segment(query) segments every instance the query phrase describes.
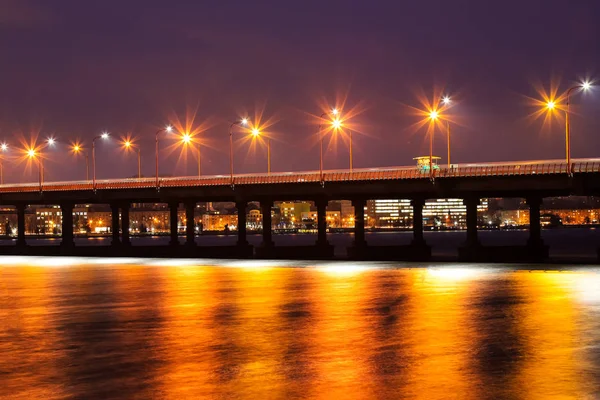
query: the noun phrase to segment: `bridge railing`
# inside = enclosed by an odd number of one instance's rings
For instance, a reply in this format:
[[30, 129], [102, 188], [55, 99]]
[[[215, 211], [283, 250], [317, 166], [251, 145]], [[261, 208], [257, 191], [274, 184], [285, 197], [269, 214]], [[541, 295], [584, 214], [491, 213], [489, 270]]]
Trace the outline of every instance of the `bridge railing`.
[[[413, 166], [403, 167], [369, 168], [349, 170], [330, 170], [324, 171], [322, 177], [319, 171], [288, 172], [280, 172], [268, 174], [238, 174], [233, 176], [233, 184], [239, 185], [309, 183], [313, 182], [331, 182], [389, 180], [428, 179], [430, 173]], [[501, 176], [567, 174], [567, 163], [558, 160], [532, 161], [506, 163], [470, 164], [453, 165], [449, 167], [443, 166], [433, 172], [436, 179], [470, 177]], [[29, 183], [0, 185], [0, 193], [36, 192], [40, 191], [77, 191], [94, 190], [94, 186], [91, 181], [64, 181], [66, 182]], [[232, 185], [231, 175], [214, 175], [213, 176], [171, 177], [164, 177], [159, 179], [159, 187], [222, 186]], [[156, 178], [145, 178], [109, 179], [96, 181], [95, 190], [140, 189], [149, 188], [156, 188]], [[600, 173], [600, 159], [579, 159], [572, 163], [571, 170], [574, 174], [591, 173]]]

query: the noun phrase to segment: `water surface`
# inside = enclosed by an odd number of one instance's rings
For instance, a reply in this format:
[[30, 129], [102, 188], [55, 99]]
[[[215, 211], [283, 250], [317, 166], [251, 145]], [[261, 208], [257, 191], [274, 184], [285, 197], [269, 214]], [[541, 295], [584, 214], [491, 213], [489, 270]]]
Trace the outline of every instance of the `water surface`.
[[600, 277], [598, 269], [551, 271], [454, 264], [425, 265], [358, 263], [291, 264], [266, 261], [118, 260], [4, 257], [0, 275], [0, 397], [14, 399], [116, 398], [317, 399], [547, 399], [554, 398], [593, 399], [600, 395]]

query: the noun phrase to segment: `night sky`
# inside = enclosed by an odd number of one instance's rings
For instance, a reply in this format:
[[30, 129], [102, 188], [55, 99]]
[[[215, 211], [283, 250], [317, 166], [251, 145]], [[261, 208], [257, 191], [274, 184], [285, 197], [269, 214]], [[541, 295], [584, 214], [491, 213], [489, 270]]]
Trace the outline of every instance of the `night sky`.
[[[341, 107], [345, 115], [353, 115], [355, 168], [412, 164], [412, 157], [429, 152], [425, 129], [410, 128], [421, 119], [409, 106], [420, 107], [420, 98], [449, 93], [455, 101], [449, 117], [453, 120], [453, 163], [564, 158], [564, 126], [557, 119], [550, 125], [526, 117], [535, 111], [525, 96], [537, 98], [536, 85], [560, 84], [559, 94], [581, 78], [600, 78], [600, 0], [445, 1], [210, 1], [114, 0], [94, 1], [68, 0], [0, 0], [0, 138], [9, 141], [14, 155], [18, 138], [56, 136], [62, 145], [47, 151], [46, 180], [84, 179], [84, 160], [72, 157], [64, 143], [79, 137], [88, 148], [92, 137], [107, 129], [115, 139], [130, 132], [141, 146], [144, 175], [154, 174], [154, 132], [166, 123], [197, 116], [191, 129], [202, 128], [204, 174], [228, 174], [228, 127], [233, 118], [246, 115], [276, 122], [267, 129], [272, 138], [273, 171], [318, 169], [317, 117], [326, 105]], [[573, 97], [573, 157], [600, 157], [600, 87], [593, 92]], [[108, 143], [97, 143], [98, 178], [126, 177], [136, 175], [136, 156], [120, 152], [116, 139]], [[236, 136], [236, 172], [262, 172], [266, 170], [265, 145], [253, 149], [240, 132]], [[161, 152], [162, 173], [195, 175], [195, 160], [185, 161], [179, 150]], [[329, 143], [325, 168], [346, 168], [349, 162], [346, 142]], [[5, 160], [6, 181], [34, 181], [37, 170]], [[446, 147], [442, 130], [436, 131], [436, 153], [445, 157]], [[165, 138], [161, 147], [173, 147], [175, 140]]]

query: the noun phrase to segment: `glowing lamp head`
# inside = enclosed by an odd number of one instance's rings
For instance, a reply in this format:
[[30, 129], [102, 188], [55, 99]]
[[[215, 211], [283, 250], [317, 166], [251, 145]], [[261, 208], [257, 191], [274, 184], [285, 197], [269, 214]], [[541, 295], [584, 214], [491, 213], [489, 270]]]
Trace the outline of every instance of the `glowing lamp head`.
[[249, 121], [248, 118], [243, 118], [242, 120], [241, 118], [240, 124], [244, 126], [248, 125]]
[[28, 157], [32, 158], [36, 156], [36, 153], [34, 149], [29, 149], [27, 152]]
[[437, 119], [439, 115], [437, 111], [435, 110], [434, 110], [429, 113], [429, 117], [431, 120], [435, 120]]
[[53, 138], [51, 137], [47, 139], [47, 141], [48, 145], [53, 146], [56, 142], [57, 141]]
[[449, 105], [451, 103], [451, 99], [447, 96], [446, 96], [442, 98], [442, 103], [445, 105]]
[[555, 109], [556, 105], [554, 101], [548, 101], [546, 105], [546, 107], [548, 110], [552, 110]]
[[82, 148], [78, 145], [74, 145], [73, 147], [73, 151], [75, 152], [79, 152], [81, 149]]
[[171, 125], [167, 125], [165, 128], [165, 131], [169, 133], [171, 133], [173, 131], [173, 127]]
[[0, 146], [0, 149], [3, 151], [7, 151], [8, 149], [8, 145], [6, 143], [2, 143]]
[[101, 134], [101, 138], [103, 139], [107, 139], [109, 138], [109, 134], [108, 132], [104, 132]]
[[337, 108], [333, 108], [332, 111], [332, 113], [334, 116], [339, 114], [339, 110]]
[[252, 135], [256, 137], [257, 137], [261, 134], [260, 133], [259, 129], [255, 128], [253, 129], [252, 130]]
[[342, 124], [341, 120], [339, 119], [334, 119], [332, 122], [332, 126], [334, 129], [338, 129], [341, 128]]
[[189, 144], [191, 141], [191, 135], [188, 133], [186, 133], [182, 135], [182, 142], [186, 144]]
[[123, 143], [126, 148], [130, 148], [132, 145], [131, 141], [127, 140]]
[[582, 81], [581, 88], [585, 91], [586, 91], [592, 88], [590, 87], [592, 86], [590, 82], [588, 81], [584, 81], [583, 83]]

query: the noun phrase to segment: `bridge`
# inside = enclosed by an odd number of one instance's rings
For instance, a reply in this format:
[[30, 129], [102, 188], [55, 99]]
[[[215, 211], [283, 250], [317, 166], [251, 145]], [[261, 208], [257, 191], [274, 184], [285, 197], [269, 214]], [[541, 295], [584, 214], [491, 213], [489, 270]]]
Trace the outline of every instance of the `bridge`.
[[[468, 261], [542, 261], [549, 255], [541, 237], [540, 208], [543, 197], [568, 196], [600, 196], [600, 159], [576, 159], [568, 166], [563, 160], [549, 160], [495, 163], [460, 164], [434, 170], [431, 176], [413, 166], [362, 169], [249, 174], [157, 178], [118, 179], [90, 181], [44, 182], [0, 185], [0, 204], [14, 206], [17, 211], [17, 246], [1, 246], [0, 251], [6, 254], [30, 254], [34, 253], [92, 255], [96, 254], [133, 255], [220, 257], [331, 258], [334, 250], [327, 240], [326, 209], [328, 200], [351, 200], [355, 208], [355, 243], [348, 251], [349, 257], [357, 259], [386, 259], [427, 260], [432, 253], [423, 236], [423, 207], [426, 199], [447, 198], [463, 198], [467, 211], [467, 240], [459, 252], [460, 259]], [[483, 247], [479, 242], [477, 231], [477, 206], [482, 198], [504, 198], [508, 197], [525, 198], [530, 208], [530, 236], [526, 245], [508, 248]], [[410, 199], [413, 207], [413, 240], [409, 246], [368, 246], [365, 239], [364, 209], [367, 199]], [[299, 200], [314, 201], [317, 208], [317, 240], [314, 246], [298, 248], [280, 247], [273, 244], [270, 211], [274, 201]], [[237, 246], [217, 246], [209, 248], [195, 245], [194, 212], [197, 202], [216, 202], [220, 201], [235, 202], [238, 212]], [[129, 234], [129, 213], [130, 203], [167, 203], [170, 209], [171, 245], [148, 248], [131, 246]], [[97, 246], [75, 246], [73, 238], [73, 209], [76, 204], [109, 204], [112, 211], [112, 245], [99, 251]], [[50, 250], [27, 246], [25, 234], [25, 207], [31, 205], [59, 205], [62, 210], [62, 244]], [[263, 244], [254, 250], [247, 242], [246, 221], [246, 204], [251, 201], [260, 201], [263, 217]], [[177, 210], [183, 202], [186, 212], [186, 246], [179, 246], [177, 227]]]

